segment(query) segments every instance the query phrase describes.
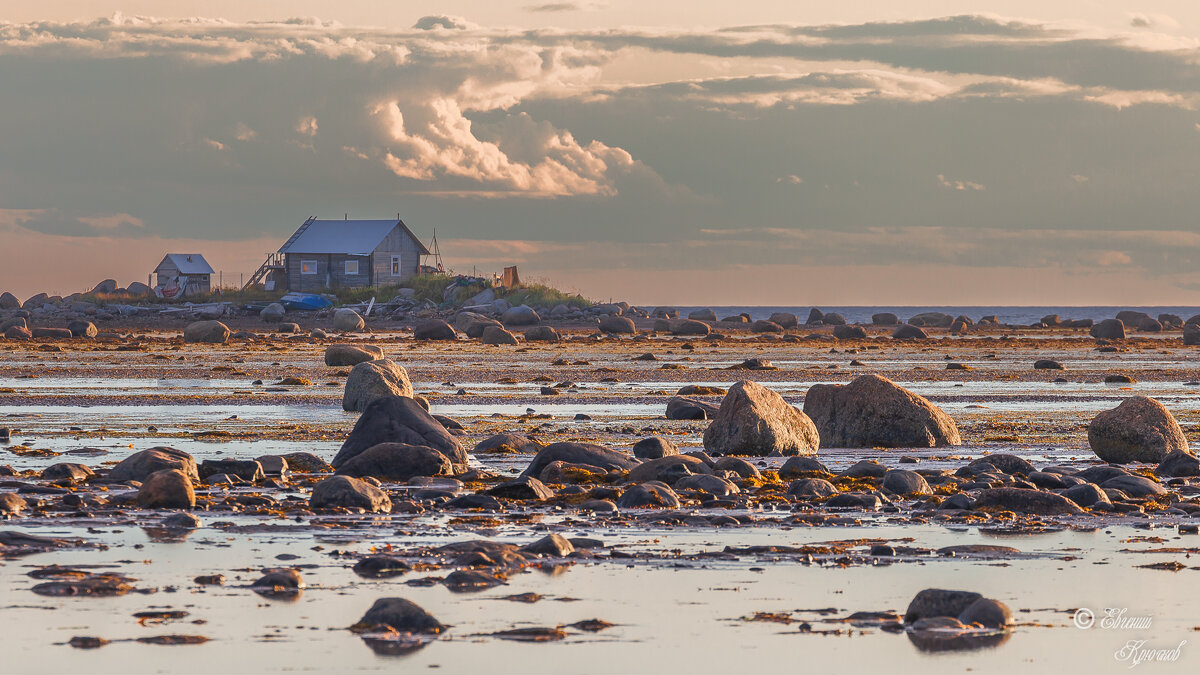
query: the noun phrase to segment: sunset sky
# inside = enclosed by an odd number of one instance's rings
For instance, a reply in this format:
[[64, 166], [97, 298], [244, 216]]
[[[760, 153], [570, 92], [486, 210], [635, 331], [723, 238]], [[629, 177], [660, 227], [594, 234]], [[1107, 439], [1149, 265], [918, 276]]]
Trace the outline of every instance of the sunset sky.
[[307, 217], [401, 218], [426, 242], [435, 229], [447, 262], [460, 273], [518, 264], [523, 275], [592, 296], [652, 304], [914, 305], [919, 304], [1200, 304], [1200, 2], [1106, 2], [861, 1], [856, 3], [661, 1], [532, 2], [478, 1], [105, 2], [8, 0], [0, 11], [0, 288], [20, 295], [82, 291], [104, 278], [142, 282], [167, 252], [202, 252], [230, 283], [251, 271]]

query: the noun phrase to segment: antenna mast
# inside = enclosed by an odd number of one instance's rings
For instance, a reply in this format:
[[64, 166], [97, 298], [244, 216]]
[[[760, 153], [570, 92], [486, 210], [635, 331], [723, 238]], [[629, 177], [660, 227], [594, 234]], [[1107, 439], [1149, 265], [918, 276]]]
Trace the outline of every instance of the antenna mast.
[[430, 248], [434, 262], [434, 267], [439, 273], [444, 271], [440, 249], [437, 239], [436, 228], [434, 228]]

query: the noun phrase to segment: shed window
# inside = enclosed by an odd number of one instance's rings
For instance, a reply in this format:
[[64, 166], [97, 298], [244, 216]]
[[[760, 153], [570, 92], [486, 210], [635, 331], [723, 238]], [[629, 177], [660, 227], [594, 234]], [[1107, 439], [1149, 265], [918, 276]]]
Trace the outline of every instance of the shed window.
[[300, 264], [300, 271], [302, 275], [316, 275], [317, 273], [318, 264], [316, 260], [302, 260]]
[[345, 275], [359, 275], [359, 261], [355, 260], [346, 260], [345, 263]]
[[391, 256], [391, 276], [400, 276], [401, 272], [401, 260], [400, 256]]

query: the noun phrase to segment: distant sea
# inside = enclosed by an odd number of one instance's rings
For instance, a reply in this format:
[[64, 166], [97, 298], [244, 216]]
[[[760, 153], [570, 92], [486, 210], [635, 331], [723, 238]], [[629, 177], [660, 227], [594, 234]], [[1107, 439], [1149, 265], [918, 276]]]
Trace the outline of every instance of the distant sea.
[[[895, 313], [902, 322], [915, 315], [927, 312], [941, 312], [956, 317], [964, 314], [977, 322], [983, 316], [995, 315], [1001, 324], [1028, 325], [1040, 321], [1042, 317], [1056, 314], [1062, 319], [1091, 319], [1095, 321], [1114, 317], [1121, 310], [1143, 311], [1156, 319], [1159, 314], [1174, 314], [1185, 320], [1200, 313], [1200, 306], [1166, 306], [1137, 307], [1119, 306], [1071, 307], [1065, 306], [818, 306], [823, 313], [839, 313], [850, 323], [870, 324], [873, 313]], [[712, 308], [719, 318], [746, 313], [754, 320], [767, 319], [772, 313], [783, 312], [795, 314], [803, 324], [813, 306], [676, 306], [682, 318], [695, 309]], [[639, 305], [651, 309], [655, 305]]]

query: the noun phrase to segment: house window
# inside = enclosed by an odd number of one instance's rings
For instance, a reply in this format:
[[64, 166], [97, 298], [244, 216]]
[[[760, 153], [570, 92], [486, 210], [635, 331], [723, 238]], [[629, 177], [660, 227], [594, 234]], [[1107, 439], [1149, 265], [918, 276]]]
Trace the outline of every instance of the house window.
[[400, 276], [401, 272], [401, 261], [400, 256], [391, 256], [391, 276]]
[[359, 275], [359, 261], [355, 260], [346, 260], [345, 263], [345, 273], [347, 276], [352, 275]]
[[300, 271], [302, 275], [316, 275], [317, 273], [318, 264], [316, 260], [302, 260], [300, 264]]

